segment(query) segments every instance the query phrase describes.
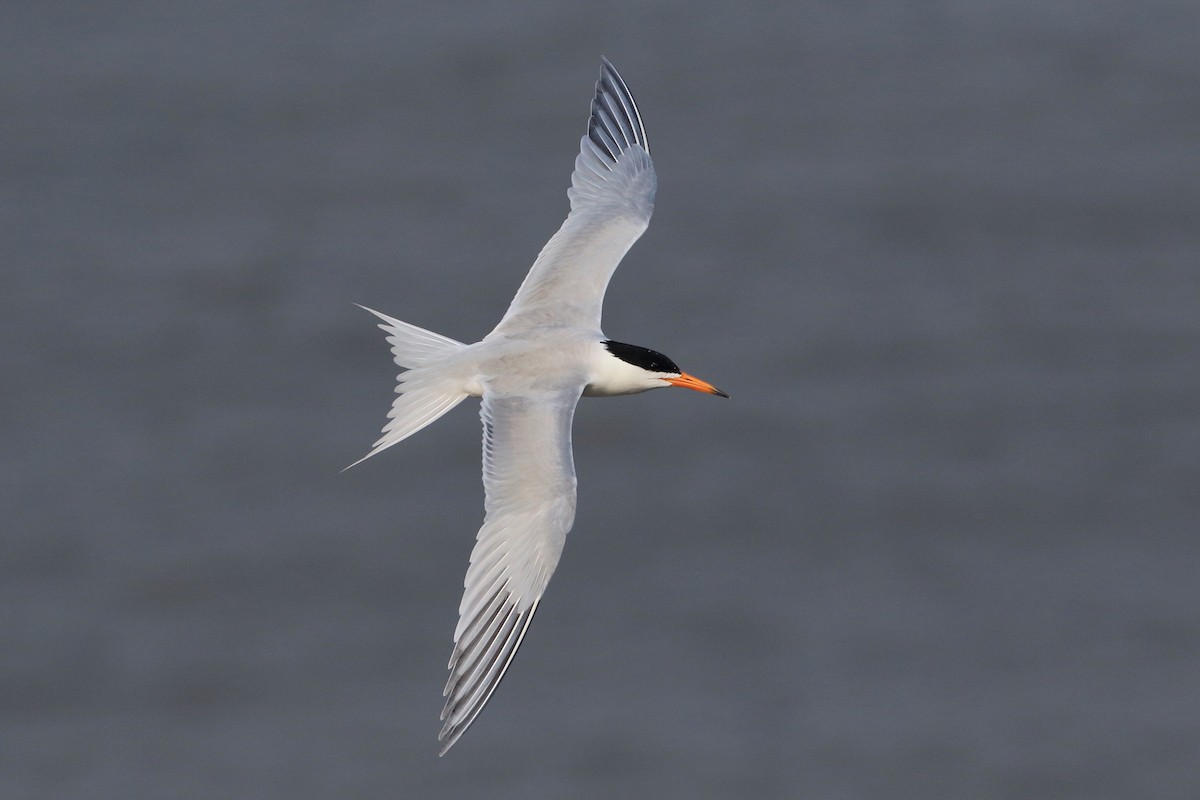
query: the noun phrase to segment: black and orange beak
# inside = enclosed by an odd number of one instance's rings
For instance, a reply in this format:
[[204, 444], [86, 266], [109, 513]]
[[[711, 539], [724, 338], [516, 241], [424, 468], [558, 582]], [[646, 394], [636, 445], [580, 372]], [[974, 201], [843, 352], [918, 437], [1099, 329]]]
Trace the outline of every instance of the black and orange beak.
[[686, 388], [728, 398], [729, 396], [709, 383], [687, 373], [680, 373], [679, 377], [664, 378], [665, 381], [675, 386]]

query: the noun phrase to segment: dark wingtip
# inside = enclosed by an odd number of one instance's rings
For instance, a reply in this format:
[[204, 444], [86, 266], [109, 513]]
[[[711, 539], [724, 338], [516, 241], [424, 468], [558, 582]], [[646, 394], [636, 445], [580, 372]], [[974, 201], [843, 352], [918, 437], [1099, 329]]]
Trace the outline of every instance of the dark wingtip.
[[620, 74], [608, 58], [602, 55], [600, 77], [596, 85], [596, 94], [592, 104], [592, 113], [589, 120], [588, 137], [615, 162], [623, 151], [633, 144], [640, 145], [646, 152], [650, 152], [645, 129], [632, 94]]

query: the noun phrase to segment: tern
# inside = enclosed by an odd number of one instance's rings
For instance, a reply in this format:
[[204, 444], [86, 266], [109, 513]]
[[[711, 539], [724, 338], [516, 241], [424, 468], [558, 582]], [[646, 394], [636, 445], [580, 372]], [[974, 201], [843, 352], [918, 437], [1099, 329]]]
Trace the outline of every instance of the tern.
[[543, 248], [499, 324], [479, 343], [465, 344], [363, 307], [378, 317], [401, 374], [383, 435], [357, 464], [421, 430], [469, 397], [481, 397], [485, 518], [470, 557], [444, 692], [440, 755], [444, 755], [470, 727], [497, 688], [524, 637], [559, 559], [576, 512], [576, 482], [571, 445], [572, 420], [579, 397], [623, 395], [676, 386], [728, 397], [712, 385], [681, 370], [671, 359], [656, 351], [612, 340], [601, 331], [601, 310], [606, 287], [620, 260], [646, 229], [653, 210], [656, 181], [645, 130], [632, 95], [614, 66], [605, 57], [568, 192], [570, 211], [564, 223]]

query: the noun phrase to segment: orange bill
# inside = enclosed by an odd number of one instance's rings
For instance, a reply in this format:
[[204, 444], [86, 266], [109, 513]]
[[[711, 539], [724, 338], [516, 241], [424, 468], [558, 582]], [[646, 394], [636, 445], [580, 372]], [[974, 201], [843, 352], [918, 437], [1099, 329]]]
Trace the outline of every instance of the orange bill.
[[687, 373], [682, 373], [677, 377], [663, 379], [675, 386], [686, 388], [728, 398], [728, 395], [707, 382], [700, 379]]

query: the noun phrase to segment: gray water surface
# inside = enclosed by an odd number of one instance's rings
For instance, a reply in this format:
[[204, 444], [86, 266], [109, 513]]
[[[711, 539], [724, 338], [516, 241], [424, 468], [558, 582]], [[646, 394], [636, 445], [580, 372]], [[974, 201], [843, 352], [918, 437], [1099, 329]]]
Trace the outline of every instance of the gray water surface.
[[[647, 4], [19, 4], [0, 12], [0, 409], [0, 797], [7, 798], [1014, 798], [1192, 798], [1200, 779], [1200, 59], [1197, 3], [984, 2], [965, 3]], [[574, 427], [580, 511], [561, 564], [520, 655], [482, 718], [445, 759], [434, 755], [444, 673], [466, 561], [482, 513], [478, 420], [471, 402], [404, 444], [346, 473], [384, 424], [396, 369], [361, 302], [460, 340], [487, 333], [567, 208], [565, 189], [602, 53], [619, 66], [642, 107], [661, 182], [655, 221], [613, 279], [605, 314], [608, 335], [655, 348], [732, 394], [729, 402], [680, 391], [582, 402]]]

